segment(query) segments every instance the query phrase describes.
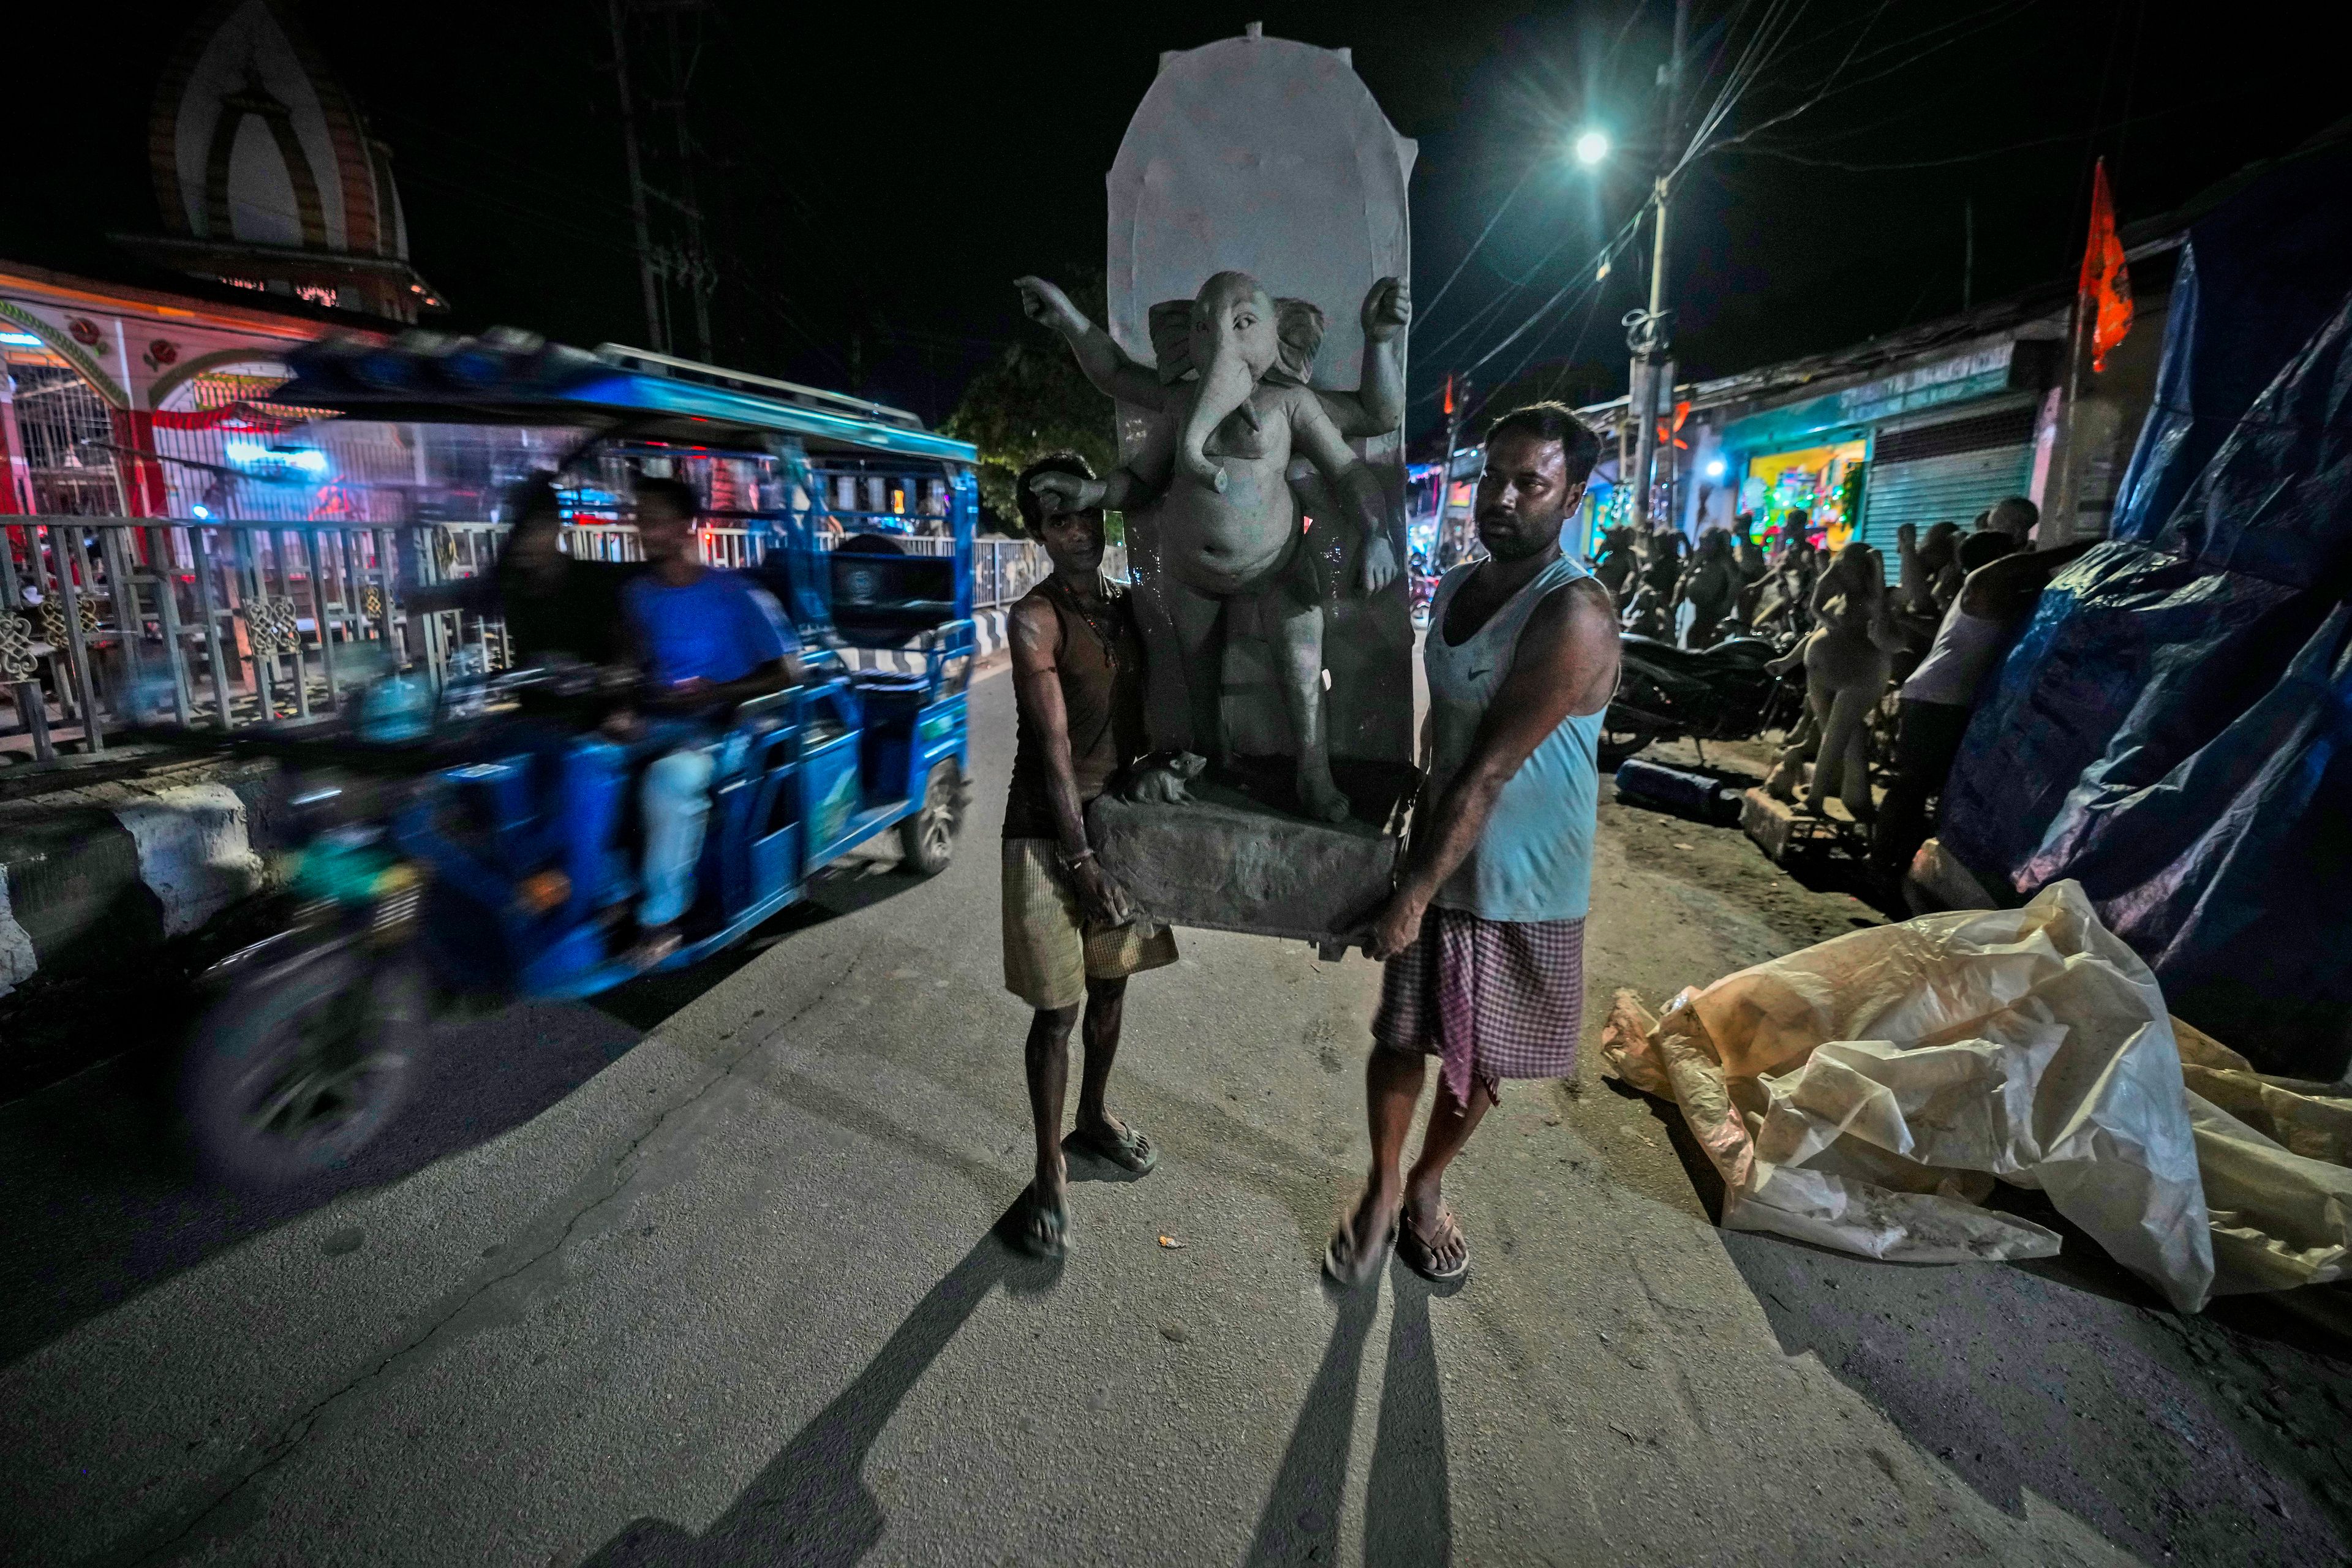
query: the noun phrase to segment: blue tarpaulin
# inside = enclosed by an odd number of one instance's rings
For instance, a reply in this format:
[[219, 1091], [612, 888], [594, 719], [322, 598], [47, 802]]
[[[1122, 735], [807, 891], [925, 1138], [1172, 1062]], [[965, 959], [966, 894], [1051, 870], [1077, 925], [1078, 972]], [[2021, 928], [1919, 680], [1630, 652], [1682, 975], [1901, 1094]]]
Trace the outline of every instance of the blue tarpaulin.
[[[2352, 1062], [2352, 248], [2324, 260], [2336, 278], [2333, 307], [2311, 314], [2301, 350], [2281, 353], [2261, 395], [2231, 408], [2227, 375], [2199, 370], [2228, 359], [2242, 333], [2257, 357], [2280, 330], [2257, 294], [2175, 296], [2158, 395], [2186, 399], [2169, 414], [2159, 405], [2137, 453], [2117, 532], [2055, 578], [1980, 702], [1944, 795], [1944, 847], [1981, 878], [2025, 895], [2063, 878], [2080, 879], [2108, 924], [2152, 964], [2175, 1012], [2227, 1040], [2269, 1071], [2334, 1079]], [[2207, 256], [2262, 241], [2240, 200], [2208, 247], [2203, 225], [2191, 232], [2192, 263], [2208, 279]], [[2346, 187], [2320, 190], [2292, 182], [2295, 198], [2347, 207]]]
[[2165, 340], [2152, 406], [2117, 491], [2109, 537], [2147, 542], [2154, 538], [2245, 412], [2352, 289], [2352, 141], [2302, 155], [2260, 175], [2191, 226], [2168, 301]]

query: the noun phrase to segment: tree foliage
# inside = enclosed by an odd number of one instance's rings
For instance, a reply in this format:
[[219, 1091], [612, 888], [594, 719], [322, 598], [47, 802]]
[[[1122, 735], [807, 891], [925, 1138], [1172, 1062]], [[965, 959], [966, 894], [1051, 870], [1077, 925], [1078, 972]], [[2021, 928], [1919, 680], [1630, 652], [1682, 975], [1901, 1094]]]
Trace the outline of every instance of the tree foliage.
[[[1087, 382], [1066, 345], [1047, 329], [1024, 324], [1021, 338], [971, 380], [943, 431], [980, 448], [979, 480], [982, 503], [1009, 531], [1020, 529], [1013, 485], [1018, 473], [1035, 458], [1057, 450], [1077, 451], [1102, 475], [1118, 464], [1113, 405]], [[1104, 276], [1097, 270], [1068, 288], [1072, 300], [1099, 324], [1107, 316]]]

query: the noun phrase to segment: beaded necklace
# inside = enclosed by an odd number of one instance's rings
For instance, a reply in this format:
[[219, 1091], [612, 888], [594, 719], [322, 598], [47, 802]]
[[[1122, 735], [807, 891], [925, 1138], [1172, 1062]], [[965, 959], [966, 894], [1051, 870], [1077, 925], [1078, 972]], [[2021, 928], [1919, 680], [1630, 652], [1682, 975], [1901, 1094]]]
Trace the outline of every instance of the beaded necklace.
[[1107, 584], [1097, 576], [1097, 590], [1102, 601], [1100, 610], [1091, 610], [1079, 601], [1075, 592], [1056, 574], [1046, 579], [1046, 586], [1058, 604], [1077, 616], [1099, 647], [1115, 679], [1124, 669], [1118, 646], [1118, 628], [1115, 623], [1107, 626], [1097, 618], [1098, 615], [1108, 619], [1115, 616], [1115, 600]]

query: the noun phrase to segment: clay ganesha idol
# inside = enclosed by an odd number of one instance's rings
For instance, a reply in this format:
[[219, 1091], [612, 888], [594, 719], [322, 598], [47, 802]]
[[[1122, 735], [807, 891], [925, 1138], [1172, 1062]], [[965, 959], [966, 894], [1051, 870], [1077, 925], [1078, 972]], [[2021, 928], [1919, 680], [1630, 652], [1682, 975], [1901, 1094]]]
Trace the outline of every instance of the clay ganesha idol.
[[1097, 389], [1150, 416], [1144, 442], [1128, 464], [1101, 480], [1043, 475], [1034, 489], [1047, 510], [1150, 508], [1196, 749], [1221, 764], [1229, 761], [1220, 700], [1226, 627], [1240, 601], [1255, 601], [1270, 631], [1283, 706], [1294, 746], [1297, 796], [1308, 816], [1338, 823], [1350, 808], [1330, 774], [1322, 686], [1325, 603], [1286, 471], [1297, 454], [1319, 469], [1361, 538], [1355, 587], [1368, 595], [1391, 584], [1398, 571], [1380, 480], [1347, 445], [1347, 437], [1383, 435], [1401, 426], [1403, 397], [1399, 350], [1411, 303], [1400, 279], [1381, 279], [1364, 301], [1365, 358], [1359, 393], [1317, 392], [1307, 379], [1324, 329], [1323, 312], [1307, 301], [1275, 299], [1249, 274], [1225, 270], [1208, 279], [1195, 298], [1154, 304], [1149, 317], [1157, 370], [1137, 364], [1052, 285], [1032, 277], [1018, 280], [1027, 314], [1064, 334]]

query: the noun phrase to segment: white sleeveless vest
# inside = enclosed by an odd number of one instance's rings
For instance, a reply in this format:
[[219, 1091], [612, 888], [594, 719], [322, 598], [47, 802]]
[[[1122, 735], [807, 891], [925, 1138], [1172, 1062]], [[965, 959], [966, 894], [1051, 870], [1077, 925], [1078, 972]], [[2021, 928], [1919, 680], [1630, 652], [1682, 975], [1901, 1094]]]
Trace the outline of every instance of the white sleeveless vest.
[[[1436, 904], [1506, 922], [1581, 919], [1589, 912], [1591, 858], [1598, 804], [1597, 742], [1603, 714], [1570, 715], [1553, 731], [1505, 784], [1477, 845], [1433, 898]], [[1443, 629], [1451, 597], [1476, 567], [1466, 563], [1447, 574], [1433, 597], [1423, 650], [1433, 721], [1433, 801], [1465, 763], [1493, 697], [1507, 673], [1520, 632], [1540, 601], [1590, 572], [1565, 553], [1501, 605], [1474, 637], [1458, 646], [1446, 645]]]

